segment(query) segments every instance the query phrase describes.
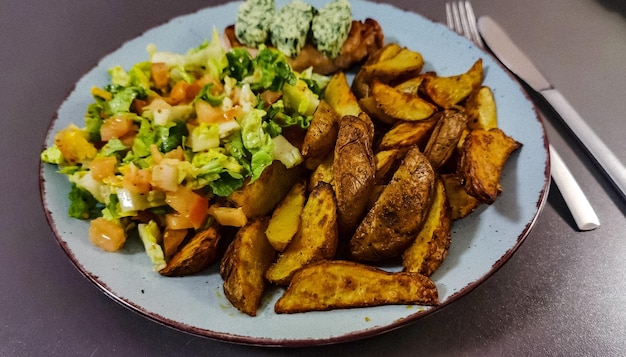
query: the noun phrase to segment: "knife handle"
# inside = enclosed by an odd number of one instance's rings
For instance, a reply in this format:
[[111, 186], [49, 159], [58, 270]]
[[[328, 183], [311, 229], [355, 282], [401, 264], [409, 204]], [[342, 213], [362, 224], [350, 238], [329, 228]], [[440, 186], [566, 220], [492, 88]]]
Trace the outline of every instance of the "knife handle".
[[554, 89], [541, 90], [540, 93], [553, 107], [598, 163], [621, 192], [624, 197], [626, 197], [626, 169], [620, 161], [614, 154], [586, 123], [583, 119], [558, 90]]

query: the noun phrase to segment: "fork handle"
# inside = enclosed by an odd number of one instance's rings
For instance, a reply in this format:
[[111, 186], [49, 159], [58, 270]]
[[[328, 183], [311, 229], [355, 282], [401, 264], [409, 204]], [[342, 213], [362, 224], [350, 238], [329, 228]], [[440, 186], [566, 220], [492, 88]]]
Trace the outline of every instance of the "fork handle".
[[620, 191], [623, 196], [626, 197], [626, 169], [616, 156], [586, 123], [583, 119], [557, 89], [547, 89], [539, 92], [552, 106], [558, 113], [564, 121], [583, 144]]

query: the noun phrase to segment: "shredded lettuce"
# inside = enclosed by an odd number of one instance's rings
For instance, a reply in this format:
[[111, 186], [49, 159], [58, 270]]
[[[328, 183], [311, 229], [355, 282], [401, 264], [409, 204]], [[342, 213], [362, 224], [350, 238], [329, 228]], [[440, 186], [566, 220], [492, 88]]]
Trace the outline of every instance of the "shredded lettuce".
[[151, 220], [146, 224], [144, 223], [138, 224], [137, 229], [144, 246], [145, 250], [153, 265], [153, 270], [158, 271], [162, 269], [166, 266], [163, 250], [159, 244], [162, 240], [162, 236], [159, 227], [155, 221]]
[[191, 147], [193, 152], [199, 152], [207, 150], [213, 148], [219, 147], [220, 143], [220, 133], [218, 124], [212, 124], [202, 123], [193, 129], [191, 133]]
[[111, 139], [101, 148], [98, 154], [99, 156], [103, 156], [106, 157], [115, 155], [128, 149], [119, 139]]
[[40, 158], [42, 162], [51, 164], [62, 165], [66, 162], [61, 152], [57, 146], [53, 145], [47, 148], [41, 153]]
[[89, 191], [81, 188], [76, 184], [72, 182], [70, 193], [69, 191], [68, 197], [70, 201], [70, 206], [68, 212], [70, 217], [81, 219], [88, 219], [97, 217], [99, 214], [97, 211], [98, 202]]

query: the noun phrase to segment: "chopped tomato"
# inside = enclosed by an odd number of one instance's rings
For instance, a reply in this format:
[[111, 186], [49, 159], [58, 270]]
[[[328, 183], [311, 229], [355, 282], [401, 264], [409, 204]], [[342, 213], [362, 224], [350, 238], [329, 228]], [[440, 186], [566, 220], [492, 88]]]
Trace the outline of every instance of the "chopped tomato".
[[133, 129], [133, 121], [130, 117], [122, 115], [118, 115], [104, 120], [100, 129], [101, 141], [108, 141], [112, 139], [117, 139], [122, 137], [128, 133]]
[[169, 75], [169, 69], [166, 63], [151, 63], [151, 76], [155, 87], [160, 89], [164, 88], [168, 85], [170, 76]]
[[110, 157], [97, 157], [91, 162], [90, 166], [90, 170], [94, 179], [100, 183], [105, 178], [110, 177], [115, 175], [115, 172], [117, 163], [117, 159], [114, 155]]
[[171, 105], [175, 105], [179, 104], [185, 100], [186, 100], [186, 90], [189, 85], [183, 80], [179, 80], [174, 86], [170, 92], [169, 96], [165, 98], [166, 102]]
[[193, 228], [193, 224], [188, 217], [184, 216], [177, 212], [172, 212], [174, 213], [169, 213], [165, 215], [165, 224], [168, 229], [177, 230], [184, 229]]
[[98, 217], [90, 222], [89, 237], [92, 243], [104, 250], [112, 252], [120, 249], [124, 244], [126, 240], [126, 236], [124, 230], [121, 225], [113, 221], [108, 220], [102, 217]]
[[166, 203], [183, 216], [188, 218], [192, 224], [196, 229], [202, 226], [207, 216], [209, 204], [208, 200], [204, 197], [185, 187], [180, 187], [178, 190], [166, 193]]

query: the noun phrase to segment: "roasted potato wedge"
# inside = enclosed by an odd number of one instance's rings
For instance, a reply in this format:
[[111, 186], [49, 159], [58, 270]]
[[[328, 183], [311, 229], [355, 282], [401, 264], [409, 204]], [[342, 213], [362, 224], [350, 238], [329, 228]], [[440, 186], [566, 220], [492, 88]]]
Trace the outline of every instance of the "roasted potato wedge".
[[436, 170], [439, 169], [452, 155], [457, 146], [457, 144], [462, 135], [464, 130], [467, 126], [467, 117], [461, 112], [450, 110], [445, 110], [438, 115], [440, 116], [425, 148], [424, 153]]
[[340, 233], [343, 237], [351, 234], [359, 223], [364, 213], [369, 194], [375, 183], [376, 175], [376, 165], [372, 148], [374, 132], [374, 127], [368, 116], [364, 115], [360, 117], [346, 116], [341, 119], [338, 137], [334, 152], [333, 170], [334, 184], [338, 206], [338, 210]]
[[372, 84], [371, 94], [375, 101], [378, 109], [388, 116], [397, 120], [412, 121], [423, 120], [432, 116], [438, 108], [435, 105], [415, 94], [406, 93], [388, 85], [374, 80]]
[[303, 178], [306, 171], [302, 164], [288, 169], [279, 161], [274, 161], [270, 166], [266, 167], [259, 178], [251, 183], [246, 182], [242, 188], [234, 192], [226, 199], [227, 203], [223, 206], [228, 206], [241, 207], [248, 219], [264, 216], [268, 215], [283, 198], [295, 183]]
[[389, 84], [402, 81], [415, 76], [419, 75], [424, 65], [424, 61], [420, 53], [406, 48], [402, 48], [395, 44], [390, 44], [381, 49], [370, 58], [361, 68], [355, 77], [352, 88], [357, 98], [363, 98], [370, 95], [371, 85], [374, 80]]
[[402, 92], [410, 94], [415, 94], [416, 96], [419, 92], [419, 90], [423, 81], [425, 77], [424, 75], [420, 75], [406, 80], [394, 86], [394, 88]]
[[422, 89], [433, 102], [442, 107], [447, 109], [456, 105], [466, 98], [481, 85], [483, 77], [483, 72], [482, 59], [478, 59], [468, 71], [462, 74], [444, 77], [436, 76], [426, 76], [422, 85]]
[[311, 173], [309, 178], [308, 189], [309, 192], [313, 190], [317, 186], [319, 182], [325, 182], [330, 184], [334, 186], [333, 164], [334, 162], [334, 152], [331, 152]]
[[378, 184], [386, 180], [385, 178], [392, 167], [395, 161], [399, 155], [399, 149], [391, 149], [389, 150], [380, 151], [375, 154], [376, 170], [375, 179], [376, 177], [376, 183]]
[[386, 61], [396, 56], [402, 49], [402, 48], [399, 44], [394, 42], [390, 42], [378, 50], [373, 53], [366, 61], [363, 65], [372, 65], [376, 63]]
[[426, 144], [434, 127], [437, 122], [437, 116], [429, 119], [417, 121], [402, 121], [398, 122], [384, 134], [378, 146], [378, 150], [384, 150], [399, 149], [417, 145], [423, 148]]
[[235, 238], [229, 245], [221, 262], [220, 273], [224, 281], [223, 288], [225, 296], [238, 310], [251, 316], [256, 316], [266, 284], [264, 277], [265, 272], [275, 258], [276, 253], [267, 240], [265, 233], [268, 222], [267, 218], [259, 218], [251, 221], [239, 230]]
[[349, 252], [352, 259], [365, 262], [375, 262], [399, 256], [414, 240], [430, 207], [434, 191], [436, 174], [428, 159], [421, 153], [418, 147], [414, 146], [407, 151], [403, 161], [394, 174], [390, 182], [386, 185], [375, 204], [369, 211], [356, 230], [349, 243]]
[[461, 182], [460, 178], [457, 174], [451, 173], [453, 174], [445, 174], [440, 176], [444, 184], [450, 207], [451, 215], [451, 219], [454, 221], [465, 217], [474, 211], [479, 206], [480, 202], [474, 197], [468, 194]]
[[373, 96], [367, 96], [369, 97], [364, 97], [358, 100], [358, 103], [362, 110], [369, 115], [372, 119], [377, 120], [383, 123], [387, 124], [392, 125], [398, 122], [398, 119], [392, 117], [387, 114], [381, 109], [378, 106]]
[[302, 148], [302, 155], [304, 159], [305, 165], [309, 170], [315, 169], [323, 159], [327, 157], [329, 153], [333, 151], [337, 137], [339, 123], [340, 117], [325, 100], [321, 100], [319, 105], [314, 115], [310, 125], [304, 137]]
[[451, 223], [450, 208], [443, 181], [437, 178], [433, 200], [423, 225], [410, 247], [406, 249], [402, 255], [404, 270], [429, 276], [439, 267], [446, 257], [451, 241]]
[[306, 199], [306, 186], [304, 180], [295, 184], [283, 200], [279, 204], [273, 212], [266, 231], [266, 235], [269, 242], [275, 250], [282, 252], [296, 234], [300, 226], [302, 212]]
[[343, 72], [338, 72], [332, 76], [324, 91], [324, 98], [335, 112], [341, 116], [349, 115], [358, 116], [361, 111], [357, 99], [352, 91], [345, 75]]
[[468, 98], [465, 104], [465, 108], [468, 119], [468, 126], [470, 130], [479, 129], [487, 130], [498, 127], [496, 103], [490, 87], [485, 86], [481, 86], [478, 90], [474, 91]]
[[190, 275], [202, 271], [215, 261], [217, 256], [218, 244], [220, 240], [221, 236], [220, 230], [218, 225], [212, 225], [206, 229], [198, 232], [172, 256], [165, 267], [158, 272], [165, 276], [181, 276]]
[[323, 311], [335, 309], [398, 304], [438, 305], [438, 294], [436, 286], [429, 278], [417, 273], [401, 272], [392, 273], [370, 266], [353, 262], [340, 260], [332, 261], [325, 260], [308, 265], [297, 273], [283, 295], [275, 304], [274, 309], [276, 313], [295, 313], [311, 311]]
[[[356, 97], [360, 99], [365, 98], [370, 96], [370, 86], [372, 78], [370, 77], [368, 72], [359, 70], [355, 76], [351, 88]], [[388, 60], [398, 54], [403, 48], [396, 43], [391, 42], [381, 48], [370, 56], [363, 65], [372, 65], [378, 62]]]
[[298, 270], [312, 262], [324, 259], [333, 259], [337, 251], [338, 243], [337, 210], [337, 206], [334, 191], [330, 184], [322, 182], [311, 192], [303, 209], [300, 229], [283, 252], [279, 256], [266, 272], [266, 278], [271, 282], [281, 285], [287, 285]]
[[374, 63], [369, 63], [362, 66], [361, 71], [364, 71], [370, 78], [374, 78], [384, 83], [389, 83], [418, 75], [421, 71], [424, 65], [424, 61], [422, 55], [418, 52], [410, 50], [407, 48], [402, 48], [397, 53], [387, 58], [380, 58]]
[[459, 165], [458, 174], [465, 183], [465, 188], [468, 193], [482, 202], [488, 204], [492, 204], [500, 193], [502, 189], [500, 185], [499, 181], [503, 168], [511, 153], [521, 147], [521, 144], [505, 134], [500, 128], [494, 128], [489, 130], [473, 130], [466, 136], [463, 147]]

